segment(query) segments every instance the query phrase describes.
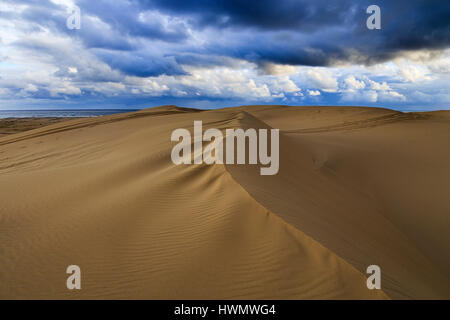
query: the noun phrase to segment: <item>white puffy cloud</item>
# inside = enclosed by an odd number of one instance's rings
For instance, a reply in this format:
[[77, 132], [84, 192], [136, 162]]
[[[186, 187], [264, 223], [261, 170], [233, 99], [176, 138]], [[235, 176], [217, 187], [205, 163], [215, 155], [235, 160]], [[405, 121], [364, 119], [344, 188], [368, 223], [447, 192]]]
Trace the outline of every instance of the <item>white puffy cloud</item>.
[[307, 90], [308, 94], [311, 96], [317, 96], [321, 95], [320, 91], [316, 90]]
[[386, 81], [378, 82], [369, 78], [368, 76], [364, 75], [360, 76], [359, 80], [352, 75], [350, 75], [344, 78], [341, 93], [341, 101], [346, 102], [358, 102], [358, 101], [371, 103], [382, 102], [393, 102], [406, 101], [406, 97], [389, 86]]
[[308, 68], [305, 74], [307, 80], [313, 88], [319, 89], [326, 92], [336, 92], [338, 88], [338, 83], [337, 79], [330, 70], [322, 68]]
[[68, 72], [74, 74], [78, 73], [78, 69], [75, 67], [68, 67]]
[[271, 90], [276, 93], [297, 93], [301, 91], [301, 89], [291, 80], [289, 76], [281, 76], [277, 77], [274, 77], [269, 80]]
[[356, 79], [353, 75], [350, 75], [346, 77], [344, 81], [346, 85], [349, 90], [357, 90], [364, 89], [366, 85], [365, 84], [363, 81], [360, 81]]

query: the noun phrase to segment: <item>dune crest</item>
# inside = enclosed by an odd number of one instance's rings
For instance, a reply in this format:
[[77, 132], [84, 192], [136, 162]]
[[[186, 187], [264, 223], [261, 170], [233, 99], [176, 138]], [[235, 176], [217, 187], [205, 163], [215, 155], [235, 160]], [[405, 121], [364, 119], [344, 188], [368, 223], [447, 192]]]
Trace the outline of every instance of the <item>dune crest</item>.
[[[405, 114], [385, 109], [322, 107], [286, 107], [278, 106], [244, 107], [203, 111], [172, 106], [165, 106], [132, 113], [68, 121], [0, 138], [0, 298], [27, 298], [96, 299], [100, 298], [169, 299], [345, 299], [450, 298], [450, 202], [444, 191], [450, 189], [448, 166], [450, 152], [441, 146], [450, 138], [448, 112], [420, 114]], [[171, 149], [170, 134], [175, 128], [191, 128], [194, 120], [202, 120], [205, 128], [280, 129], [280, 170], [276, 176], [259, 176], [259, 166], [243, 165], [174, 165], [170, 158]], [[79, 265], [82, 271], [82, 290], [70, 291], [65, 287], [67, 265]], [[382, 272], [382, 290], [367, 290], [365, 268], [372, 264], [380, 265]]]

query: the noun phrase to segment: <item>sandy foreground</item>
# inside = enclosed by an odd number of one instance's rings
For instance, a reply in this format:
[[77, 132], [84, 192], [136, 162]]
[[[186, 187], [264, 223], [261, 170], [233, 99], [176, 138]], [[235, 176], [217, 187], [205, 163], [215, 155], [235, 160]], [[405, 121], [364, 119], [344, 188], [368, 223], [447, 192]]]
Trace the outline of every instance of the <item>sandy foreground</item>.
[[[205, 111], [166, 106], [133, 113], [65, 121], [24, 132], [0, 137], [0, 299], [30, 298], [87, 299], [112, 298], [165, 299], [368, 299], [450, 298], [450, 111], [405, 114], [385, 109], [346, 107], [288, 107], [278, 106], [244, 107]], [[192, 129], [194, 120], [203, 120], [203, 128], [280, 128], [280, 170], [276, 176], [260, 176], [259, 165], [173, 165], [170, 156], [174, 143], [170, 141], [172, 130], [179, 128]], [[368, 290], [366, 286], [366, 267], [373, 264], [381, 266], [383, 290]], [[82, 273], [82, 289], [70, 291], [66, 287], [68, 265], [79, 265]]]

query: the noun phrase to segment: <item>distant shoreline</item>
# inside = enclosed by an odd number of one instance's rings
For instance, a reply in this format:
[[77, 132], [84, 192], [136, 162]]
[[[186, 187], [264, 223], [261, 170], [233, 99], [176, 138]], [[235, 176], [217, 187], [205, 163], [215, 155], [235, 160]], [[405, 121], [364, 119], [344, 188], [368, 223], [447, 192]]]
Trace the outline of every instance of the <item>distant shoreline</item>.
[[52, 110], [0, 110], [0, 119], [27, 118], [75, 118], [94, 117], [99, 116], [132, 112], [138, 111], [140, 109], [78, 109], [56, 110]]

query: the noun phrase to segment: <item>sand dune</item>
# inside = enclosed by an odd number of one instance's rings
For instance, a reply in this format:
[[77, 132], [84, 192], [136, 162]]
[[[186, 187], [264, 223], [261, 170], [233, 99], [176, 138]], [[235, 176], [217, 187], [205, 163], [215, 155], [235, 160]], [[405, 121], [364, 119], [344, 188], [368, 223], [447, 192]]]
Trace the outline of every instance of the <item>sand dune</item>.
[[[371, 299], [450, 298], [450, 148], [450, 112], [415, 113], [405, 114], [385, 109], [345, 107], [287, 107], [279, 106], [243, 107], [206, 111], [167, 106], [132, 113], [67, 121], [0, 138], [0, 299], [30, 298], [93, 299], [106, 298], [169, 299]], [[204, 128], [280, 128], [280, 169], [277, 176], [261, 176], [257, 165], [173, 165], [170, 156], [172, 146], [170, 135], [175, 128], [192, 128], [194, 120], [202, 120]], [[367, 290], [365, 269], [372, 264], [380, 265], [382, 272], [382, 290]], [[69, 291], [66, 287], [66, 267], [75, 264], [82, 269], [82, 290]]]

